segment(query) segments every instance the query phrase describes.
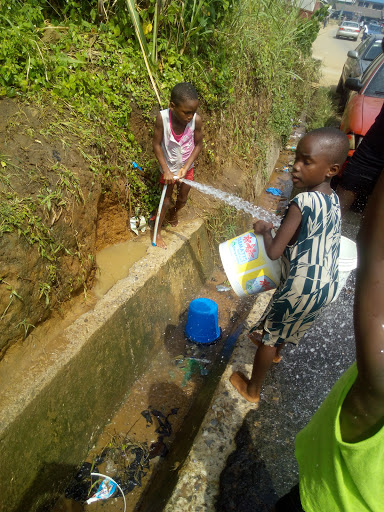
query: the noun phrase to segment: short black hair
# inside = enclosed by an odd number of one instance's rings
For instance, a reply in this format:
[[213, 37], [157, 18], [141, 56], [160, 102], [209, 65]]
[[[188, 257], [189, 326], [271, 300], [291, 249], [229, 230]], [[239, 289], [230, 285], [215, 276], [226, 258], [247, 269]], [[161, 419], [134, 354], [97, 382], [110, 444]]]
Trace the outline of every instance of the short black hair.
[[350, 147], [349, 140], [346, 134], [337, 128], [329, 127], [323, 127], [311, 131], [306, 134], [306, 136], [316, 137], [320, 142], [323, 150], [327, 152], [329, 163], [343, 165], [347, 158]]
[[187, 100], [198, 100], [198, 94], [194, 86], [190, 83], [186, 82], [182, 82], [175, 85], [171, 92], [171, 96], [170, 101], [177, 105]]

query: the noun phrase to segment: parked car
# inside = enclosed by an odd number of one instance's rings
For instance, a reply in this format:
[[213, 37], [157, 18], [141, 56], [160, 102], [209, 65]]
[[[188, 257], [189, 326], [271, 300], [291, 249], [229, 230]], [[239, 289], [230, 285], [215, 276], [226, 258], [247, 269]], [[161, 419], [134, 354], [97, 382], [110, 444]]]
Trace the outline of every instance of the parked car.
[[347, 55], [347, 59], [344, 65], [336, 91], [340, 96], [339, 104], [342, 109], [344, 108], [350, 91], [345, 88], [345, 82], [347, 78], [360, 77], [363, 73], [372, 62], [382, 51], [382, 44], [383, 34], [375, 36], [374, 35], [363, 41], [353, 50], [348, 51]]
[[380, 25], [375, 23], [371, 23], [367, 25], [367, 31], [364, 31], [362, 38], [362, 41], [366, 39], [368, 37], [372, 35], [378, 35], [382, 34], [382, 29]]
[[350, 158], [379, 113], [384, 101], [384, 54], [382, 53], [376, 58], [365, 72], [361, 78], [348, 78], [345, 83], [345, 87], [353, 91], [350, 96], [341, 119], [340, 129], [346, 133], [350, 141], [350, 150], [348, 155]]
[[347, 38], [351, 38], [355, 40], [356, 41], [358, 37], [360, 32], [360, 28], [358, 23], [357, 22], [349, 21], [344, 21], [338, 28], [338, 29], [336, 33], [336, 38], [344, 37]]

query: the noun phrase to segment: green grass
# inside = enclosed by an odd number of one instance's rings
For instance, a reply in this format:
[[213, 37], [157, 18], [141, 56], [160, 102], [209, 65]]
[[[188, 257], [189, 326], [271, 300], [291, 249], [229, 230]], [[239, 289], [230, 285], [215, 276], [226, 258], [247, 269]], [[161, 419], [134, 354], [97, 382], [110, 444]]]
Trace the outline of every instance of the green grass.
[[337, 99], [332, 89], [328, 87], [317, 87], [314, 91], [306, 112], [307, 127], [307, 131], [327, 126], [334, 127], [338, 127], [340, 123], [340, 115], [338, 114]]

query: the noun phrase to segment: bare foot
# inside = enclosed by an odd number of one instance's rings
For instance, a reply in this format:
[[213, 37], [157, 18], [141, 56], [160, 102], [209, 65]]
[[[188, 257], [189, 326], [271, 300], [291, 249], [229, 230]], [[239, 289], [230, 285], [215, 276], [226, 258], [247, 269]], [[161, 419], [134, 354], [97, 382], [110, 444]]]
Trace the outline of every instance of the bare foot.
[[167, 249], [167, 246], [162, 238], [160, 234], [157, 234], [156, 239], [156, 246], [165, 249]]
[[260, 397], [255, 398], [249, 395], [247, 390], [249, 381], [241, 372], [234, 372], [229, 379], [231, 383], [241, 396], [247, 400], [247, 401], [258, 405], [259, 401], [260, 401]]
[[169, 222], [172, 227], [176, 227], [177, 226], [179, 221], [178, 222], [178, 217], [176, 209], [173, 209], [170, 214]]
[[[258, 347], [260, 347], [262, 344], [262, 334], [258, 332], [254, 331], [248, 333], [248, 336], [251, 341]], [[275, 357], [274, 357], [272, 362], [278, 364], [276, 363], [280, 363], [282, 359], [282, 356], [278, 354], [277, 353]]]

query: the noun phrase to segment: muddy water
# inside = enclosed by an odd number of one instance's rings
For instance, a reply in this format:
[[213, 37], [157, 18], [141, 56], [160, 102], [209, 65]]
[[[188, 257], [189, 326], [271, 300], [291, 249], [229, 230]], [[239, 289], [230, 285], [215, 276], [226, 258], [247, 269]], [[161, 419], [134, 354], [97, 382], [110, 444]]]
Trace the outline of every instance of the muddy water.
[[[35, 328], [23, 343], [12, 346], [0, 365], [0, 379], [4, 384], [2, 390], [4, 397], [7, 393], [6, 384], [13, 381], [9, 377], [16, 372], [15, 365], [19, 371], [23, 365], [34, 380], [34, 368], [38, 372], [42, 365], [55, 358], [62, 348], [61, 332], [83, 314], [93, 308], [98, 300], [115, 284], [121, 279], [127, 277], [133, 264], [144, 256], [151, 244], [149, 235], [146, 233], [134, 239], [102, 250], [96, 256], [97, 269], [95, 286], [84, 295], [80, 295], [63, 304], [60, 308], [52, 312], [51, 318]], [[23, 388], [29, 384], [21, 381], [18, 385]], [[27, 358], [24, 354], [30, 354]]]
[[101, 250], [96, 256], [97, 271], [96, 276], [97, 280], [92, 292], [100, 299], [110, 288], [120, 280], [128, 276], [129, 270], [133, 265], [137, 261], [144, 257], [149, 246], [147, 237], [143, 238], [138, 237], [136, 240], [124, 242]]

